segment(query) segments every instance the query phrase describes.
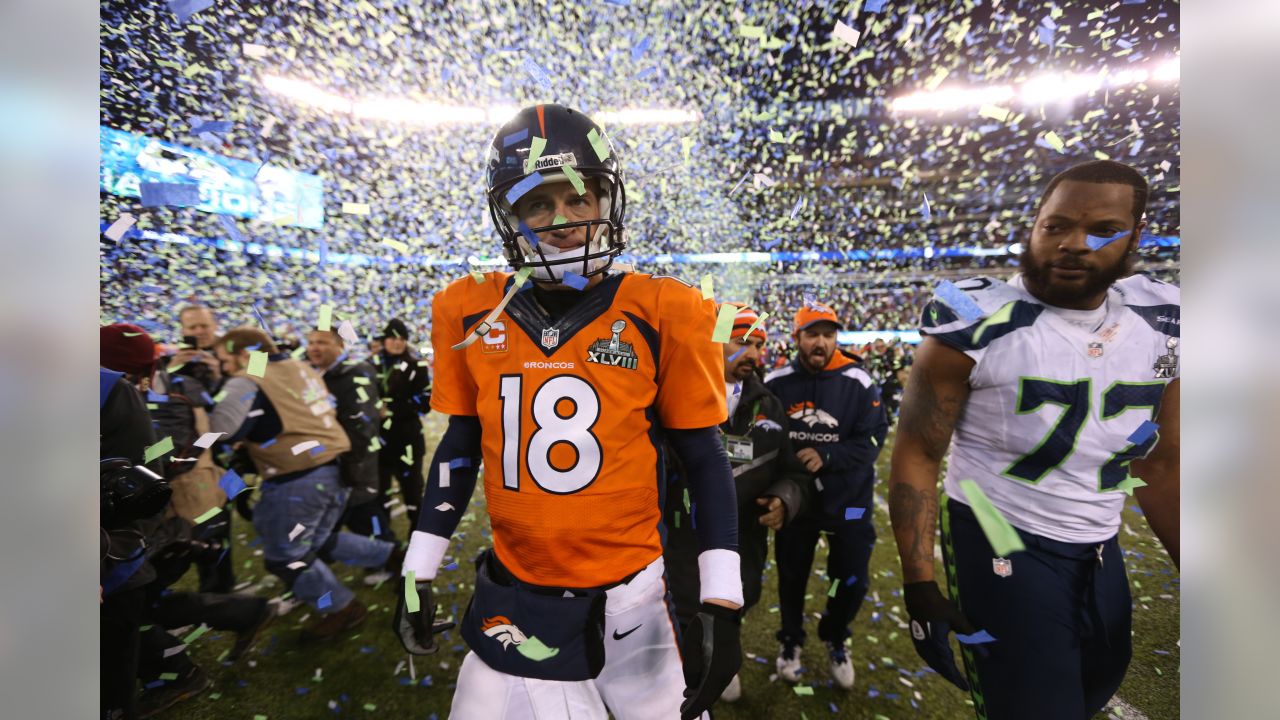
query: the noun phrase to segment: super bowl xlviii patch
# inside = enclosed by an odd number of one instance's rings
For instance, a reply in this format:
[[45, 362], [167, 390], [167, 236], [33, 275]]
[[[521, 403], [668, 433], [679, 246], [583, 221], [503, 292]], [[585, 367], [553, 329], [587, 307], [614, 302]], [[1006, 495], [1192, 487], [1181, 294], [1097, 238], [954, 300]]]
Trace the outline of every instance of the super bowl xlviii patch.
[[621, 367], [634, 370], [638, 364], [638, 358], [631, 343], [623, 342], [620, 338], [621, 333], [625, 330], [627, 323], [623, 320], [616, 320], [611, 327], [612, 337], [608, 339], [601, 338], [593, 343], [588, 350], [587, 361], [604, 365]]
[[1154, 378], [1166, 378], [1170, 379], [1175, 377], [1178, 369], [1178, 356], [1176, 350], [1179, 340], [1170, 336], [1165, 343], [1169, 353], [1158, 356], [1153, 368], [1155, 372]]
[[1009, 578], [1012, 574], [1012, 565], [1011, 560], [1004, 558], [993, 558], [993, 571], [997, 576]]
[[542, 346], [549, 349], [558, 346], [559, 342], [559, 328], [544, 328], [542, 332], [541, 343]]

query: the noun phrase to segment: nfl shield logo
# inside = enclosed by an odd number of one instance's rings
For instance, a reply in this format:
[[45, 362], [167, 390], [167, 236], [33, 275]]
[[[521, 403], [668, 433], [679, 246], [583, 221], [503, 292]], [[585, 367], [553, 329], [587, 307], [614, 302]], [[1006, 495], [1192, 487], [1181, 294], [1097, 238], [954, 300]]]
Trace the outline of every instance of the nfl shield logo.
[[557, 346], [559, 342], [559, 328], [544, 328], [542, 332], [541, 345], [544, 347], [549, 349]]
[[1090, 358], [1098, 358], [1102, 356], [1104, 347], [1102, 343], [1094, 342], [1088, 344], [1088, 349], [1087, 353]]
[[1012, 565], [1010, 560], [1006, 558], [993, 558], [993, 570], [996, 575], [1002, 577], [1010, 577], [1012, 574]]

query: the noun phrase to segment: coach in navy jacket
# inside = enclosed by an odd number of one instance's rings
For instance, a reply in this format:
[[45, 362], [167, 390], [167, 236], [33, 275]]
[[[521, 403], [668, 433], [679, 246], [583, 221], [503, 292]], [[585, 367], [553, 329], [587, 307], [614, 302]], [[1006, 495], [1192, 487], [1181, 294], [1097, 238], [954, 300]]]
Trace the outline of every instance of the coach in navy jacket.
[[818, 625], [818, 637], [828, 644], [833, 680], [846, 689], [853, 685], [853, 670], [843, 644], [869, 585], [867, 568], [876, 537], [872, 522], [875, 463], [889, 426], [878, 388], [866, 372], [836, 349], [835, 335], [840, 325], [832, 309], [811, 302], [796, 313], [794, 326], [798, 352], [790, 364], [766, 375], [765, 386], [779, 398], [788, 417], [790, 438], [798, 459], [815, 475], [814, 499], [795, 521], [777, 533], [775, 555], [778, 566], [781, 627], [777, 637], [782, 646], [777, 663], [780, 676], [792, 682], [798, 681], [799, 655], [806, 636], [803, 626], [805, 590], [819, 533], [826, 530], [830, 543], [827, 584], [836, 588]]

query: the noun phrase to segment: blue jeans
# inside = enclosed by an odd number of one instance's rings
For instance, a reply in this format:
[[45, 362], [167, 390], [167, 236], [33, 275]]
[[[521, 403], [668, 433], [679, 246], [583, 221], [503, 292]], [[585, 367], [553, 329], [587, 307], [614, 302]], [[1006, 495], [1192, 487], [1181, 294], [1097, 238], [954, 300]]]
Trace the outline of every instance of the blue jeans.
[[[325, 465], [286, 483], [264, 483], [253, 516], [253, 525], [264, 544], [264, 561], [269, 570], [285, 581], [295, 596], [322, 612], [334, 612], [344, 609], [354, 597], [354, 593], [340, 583], [326, 562], [336, 560], [352, 566], [377, 567], [385, 564], [393, 548], [392, 543], [336, 530], [350, 490], [341, 487], [337, 465]], [[291, 540], [289, 535], [298, 525], [302, 528]], [[320, 607], [321, 601], [327, 594], [326, 606]]]

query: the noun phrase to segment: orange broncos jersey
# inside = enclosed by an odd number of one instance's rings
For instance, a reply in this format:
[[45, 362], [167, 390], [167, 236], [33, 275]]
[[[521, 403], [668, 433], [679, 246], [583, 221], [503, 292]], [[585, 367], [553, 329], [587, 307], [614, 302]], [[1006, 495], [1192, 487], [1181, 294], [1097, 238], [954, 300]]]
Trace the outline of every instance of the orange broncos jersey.
[[712, 339], [716, 316], [714, 303], [680, 280], [633, 273], [609, 275], [553, 323], [528, 290], [517, 293], [485, 337], [463, 350], [453, 350], [500, 301], [512, 279], [511, 273], [489, 272], [482, 284], [469, 277], [455, 281], [433, 298], [432, 342], [436, 355], [431, 407], [444, 414], [478, 416], [482, 429], [485, 491], [498, 558], [517, 578], [535, 585], [588, 588], [612, 583], [648, 565], [661, 554], [657, 428], [688, 429], [718, 426], [726, 417], [722, 351]]

